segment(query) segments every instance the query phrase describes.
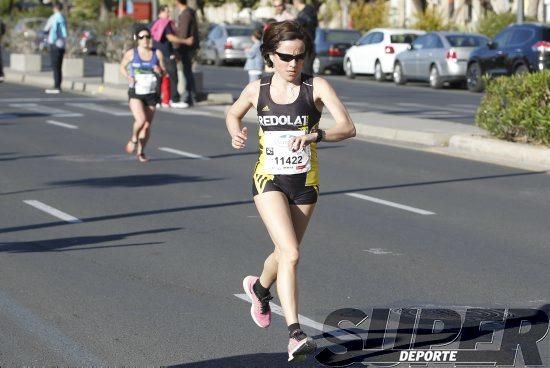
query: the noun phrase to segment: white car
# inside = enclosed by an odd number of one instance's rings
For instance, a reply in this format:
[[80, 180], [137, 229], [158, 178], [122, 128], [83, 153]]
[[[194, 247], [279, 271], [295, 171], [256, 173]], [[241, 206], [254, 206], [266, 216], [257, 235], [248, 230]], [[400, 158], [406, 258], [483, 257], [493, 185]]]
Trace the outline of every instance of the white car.
[[385, 80], [387, 75], [392, 75], [394, 64], [396, 54], [407, 49], [410, 44], [419, 36], [425, 34], [422, 30], [378, 28], [371, 30], [359, 39], [356, 44], [347, 51], [344, 58], [344, 70], [348, 78], [354, 78], [356, 74], [369, 74], [373, 75], [377, 81]]

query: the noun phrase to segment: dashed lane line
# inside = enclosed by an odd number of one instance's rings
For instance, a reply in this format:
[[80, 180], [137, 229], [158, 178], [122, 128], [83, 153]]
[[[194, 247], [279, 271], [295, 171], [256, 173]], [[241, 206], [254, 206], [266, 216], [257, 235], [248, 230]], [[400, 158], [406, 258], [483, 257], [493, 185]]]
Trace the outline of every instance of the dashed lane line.
[[52, 120], [47, 120], [46, 123], [52, 125], [61, 127], [71, 129], [78, 129], [78, 126], [73, 125]]
[[81, 223], [81, 220], [73, 216], [59, 210], [46, 204], [36, 200], [24, 200], [23, 202], [35, 208], [47, 213], [64, 221], [71, 223]]
[[210, 160], [210, 158], [208, 157], [203, 156], [184, 151], [179, 150], [167, 147], [160, 147], [159, 150], [162, 151], [178, 155], [195, 159], [206, 160]]
[[422, 215], [434, 215], [435, 213], [433, 212], [417, 208], [381, 199], [357, 193], [346, 193], [348, 196], [368, 201], [388, 206], [415, 213]]

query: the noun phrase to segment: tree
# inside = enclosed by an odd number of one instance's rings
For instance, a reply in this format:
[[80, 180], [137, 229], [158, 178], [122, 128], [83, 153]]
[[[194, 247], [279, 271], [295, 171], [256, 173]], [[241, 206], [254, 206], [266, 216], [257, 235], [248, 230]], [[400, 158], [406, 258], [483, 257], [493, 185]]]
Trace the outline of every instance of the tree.
[[99, 7], [100, 13], [100, 20], [103, 21], [107, 20], [108, 16], [112, 14], [112, 10], [113, 4], [112, 0], [100, 0], [100, 9]]

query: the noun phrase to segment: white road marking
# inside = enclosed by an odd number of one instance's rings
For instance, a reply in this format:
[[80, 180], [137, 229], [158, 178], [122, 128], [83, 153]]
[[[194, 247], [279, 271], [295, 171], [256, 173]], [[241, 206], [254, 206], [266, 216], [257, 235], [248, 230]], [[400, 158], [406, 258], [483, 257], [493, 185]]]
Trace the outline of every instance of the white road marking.
[[166, 147], [160, 147], [159, 150], [170, 153], [195, 159], [208, 160], [211, 158], [207, 157], [179, 150]]
[[120, 109], [108, 106], [97, 104], [99, 103], [67, 103], [66, 105], [98, 112], [105, 113], [116, 116], [130, 116], [133, 114], [127, 109]]
[[41, 318], [32, 311], [24, 306], [7, 294], [0, 290], [0, 309], [3, 315], [2, 318], [7, 318], [15, 323], [22, 331], [26, 331], [34, 338], [39, 340], [48, 346], [50, 350], [56, 352], [62, 357], [65, 364], [70, 365], [93, 366], [107, 366], [107, 362], [105, 362], [90, 352], [81, 344], [69, 338], [56, 328], [54, 322], [49, 322]]
[[78, 126], [73, 125], [60, 122], [52, 120], [47, 120], [46, 123], [49, 124], [53, 125], [70, 129], [78, 129]]
[[346, 195], [360, 199], [365, 200], [384, 205], [404, 210], [423, 215], [433, 215], [436, 213], [428, 211], [405, 205], [372, 197], [356, 193], [346, 193]]
[[48, 205], [36, 200], [24, 200], [23, 202], [29, 205], [49, 214], [60, 219], [70, 223], [80, 223], [83, 221]]
[[[324, 330], [324, 325], [299, 314], [298, 316], [300, 325], [308, 326], [316, 330], [323, 332]], [[282, 308], [276, 304], [270, 301], [271, 312], [284, 317], [284, 314]], [[233, 294], [238, 298], [250, 303], [252, 302], [246, 294]]]
[[201, 110], [198, 109], [193, 107], [194, 108], [177, 109], [179, 108], [167, 108], [157, 109], [157, 111], [165, 112], [174, 114], [179, 115], [198, 115], [209, 116], [213, 115], [212, 112]]
[[377, 255], [394, 255], [398, 256], [402, 254], [398, 253], [396, 253], [389, 251], [387, 251], [381, 248], [373, 248], [364, 250], [366, 252]]
[[74, 113], [69, 111], [38, 104], [34, 103], [20, 103], [18, 104], [10, 104], [9, 106], [23, 109], [29, 111], [49, 115], [56, 117], [79, 117], [84, 115], [80, 113]]
[[44, 97], [42, 98], [0, 98], [0, 102], [26, 103], [33, 102], [86, 102], [88, 101], [93, 102], [108, 101], [107, 99], [89, 98], [74, 98], [66, 97], [68, 98], [58, 97]]

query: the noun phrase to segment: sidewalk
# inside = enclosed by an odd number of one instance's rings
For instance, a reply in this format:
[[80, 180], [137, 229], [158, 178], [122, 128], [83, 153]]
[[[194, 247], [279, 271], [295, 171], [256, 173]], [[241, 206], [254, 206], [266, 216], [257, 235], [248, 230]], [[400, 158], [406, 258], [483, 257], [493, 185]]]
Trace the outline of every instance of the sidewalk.
[[[506, 142], [491, 138], [486, 131], [474, 126], [444, 121], [370, 112], [350, 113], [356, 126], [357, 137], [378, 142], [402, 145], [412, 148], [474, 160], [499, 164], [528, 170], [545, 171], [550, 170], [550, 149], [526, 144]], [[63, 90], [122, 100], [127, 100], [127, 85], [104, 85], [100, 77], [85, 77], [83, 78], [64, 78], [62, 85]], [[52, 82], [51, 72], [28, 73], [24, 74], [5, 68], [6, 82], [20, 83], [49, 88]], [[224, 116], [227, 108], [233, 101], [232, 95], [228, 93], [208, 93], [206, 100], [196, 104], [197, 108], [204, 108], [217, 115]], [[327, 127], [335, 123], [332, 117], [325, 110], [321, 123]], [[256, 111], [250, 111], [245, 118], [245, 122], [256, 123]]]

